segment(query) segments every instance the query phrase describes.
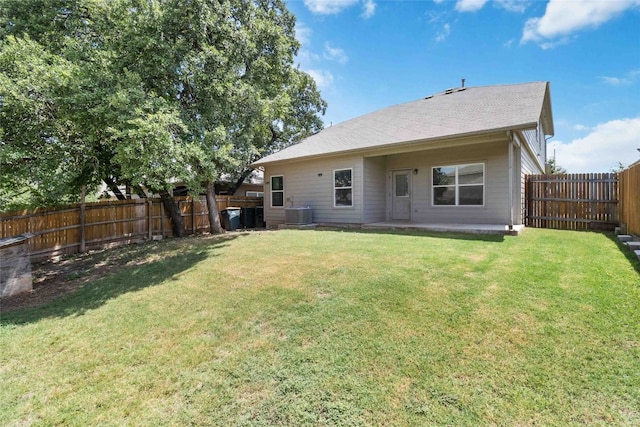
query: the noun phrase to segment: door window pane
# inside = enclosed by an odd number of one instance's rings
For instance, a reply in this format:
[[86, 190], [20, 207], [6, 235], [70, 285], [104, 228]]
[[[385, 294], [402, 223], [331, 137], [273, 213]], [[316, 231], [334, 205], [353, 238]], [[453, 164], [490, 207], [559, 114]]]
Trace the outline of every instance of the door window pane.
[[409, 196], [409, 178], [408, 174], [396, 174], [395, 177], [395, 196], [400, 197]]

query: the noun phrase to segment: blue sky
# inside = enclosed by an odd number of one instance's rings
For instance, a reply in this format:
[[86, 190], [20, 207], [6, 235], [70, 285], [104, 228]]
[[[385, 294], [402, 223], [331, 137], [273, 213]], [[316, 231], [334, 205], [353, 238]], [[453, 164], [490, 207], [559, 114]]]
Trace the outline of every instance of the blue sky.
[[466, 79], [466, 87], [550, 80], [555, 133], [548, 143], [550, 156], [555, 152], [558, 164], [573, 172], [608, 172], [620, 162], [629, 165], [640, 158], [640, 66], [640, 0], [435, 0], [413, 1], [351, 0], [289, 0], [286, 7], [297, 16], [296, 35], [302, 46], [296, 60], [302, 69], [314, 77], [328, 106], [324, 125], [335, 124], [381, 108], [418, 99], [460, 85], [461, 77]]

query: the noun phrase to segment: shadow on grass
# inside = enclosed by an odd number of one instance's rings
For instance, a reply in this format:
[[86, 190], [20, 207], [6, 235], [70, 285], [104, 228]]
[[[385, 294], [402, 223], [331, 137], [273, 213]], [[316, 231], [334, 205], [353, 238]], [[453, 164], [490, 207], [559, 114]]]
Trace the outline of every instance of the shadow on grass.
[[[235, 234], [225, 234], [224, 236], [190, 237], [116, 248], [91, 254], [85, 254], [65, 260], [58, 264], [47, 266], [49, 283], [42, 286], [51, 286], [50, 291], [56, 292], [56, 287], [62, 295], [54, 295], [44, 300], [42, 304], [25, 308], [16, 308], [3, 313], [0, 318], [0, 324], [7, 325], [12, 324], [16, 325], [36, 322], [45, 318], [56, 318], [72, 316], [80, 316], [91, 310], [98, 308], [110, 300], [127, 293], [158, 285], [193, 267], [202, 261], [215, 255], [217, 251], [239, 236]], [[80, 282], [72, 286], [71, 292], [66, 284], [74, 280]]]
[[615, 243], [627, 259], [631, 265], [640, 275], [640, 262], [632, 250], [626, 245], [618, 239], [616, 234], [609, 232], [603, 233], [605, 235], [611, 240], [615, 242]]
[[316, 229], [321, 231], [325, 230], [328, 231], [347, 232], [361, 234], [391, 235], [410, 236], [420, 236], [446, 239], [450, 239], [470, 241], [480, 241], [498, 243], [503, 242], [507, 236], [500, 234], [478, 233], [451, 232], [447, 231], [438, 231], [415, 229], [408, 228], [406, 229], [387, 229], [383, 228], [375, 229], [367, 229], [344, 227], [331, 227], [323, 226]]

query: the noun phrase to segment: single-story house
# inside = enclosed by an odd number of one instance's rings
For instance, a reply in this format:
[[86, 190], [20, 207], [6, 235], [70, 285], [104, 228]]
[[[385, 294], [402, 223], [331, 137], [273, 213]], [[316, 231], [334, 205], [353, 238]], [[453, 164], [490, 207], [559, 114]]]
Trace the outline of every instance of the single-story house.
[[505, 226], [507, 231], [523, 223], [525, 174], [544, 174], [546, 159], [546, 139], [554, 134], [549, 82], [534, 82], [521, 84], [455, 88], [415, 101], [389, 107], [328, 127], [294, 145], [263, 158], [252, 165], [264, 170], [265, 221], [270, 228], [285, 223], [287, 208], [307, 206], [311, 208], [314, 224], [364, 224], [387, 223], [416, 224], [488, 224]]

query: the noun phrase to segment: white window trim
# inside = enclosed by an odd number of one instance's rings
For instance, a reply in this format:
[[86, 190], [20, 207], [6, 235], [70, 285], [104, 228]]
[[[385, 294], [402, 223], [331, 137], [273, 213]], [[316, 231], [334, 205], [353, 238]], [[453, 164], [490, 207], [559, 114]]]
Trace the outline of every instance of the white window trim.
[[[264, 197], [264, 192], [256, 191], [245, 191], [245, 197]], [[255, 196], [251, 196], [247, 193], [254, 193], [256, 194]]]
[[[273, 208], [284, 208], [285, 203], [286, 199], [285, 198], [285, 184], [284, 175], [280, 174], [282, 175], [272, 175], [269, 177], [270, 193], [269, 191], [270, 199], [270, 207]], [[273, 198], [272, 196], [274, 192], [281, 192], [283, 196], [282, 198], [283, 202], [282, 206], [274, 206], [273, 203]], [[282, 190], [273, 190], [273, 178], [278, 178], [276, 177], [281, 177], [282, 179]]]
[[[454, 207], [459, 208], [475, 208], [484, 207], [486, 203], [486, 166], [485, 162], [471, 162], [465, 163], [433, 166], [431, 169], [431, 206], [437, 208], [450, 208]], [[477, 186], [481, 184], [458, 184], [458, 168], [461, 166], [469, 166], [471, 165], [482, 165], [483, 180], [482, 183], [482, 204], [474, 205], [459, 205], [459, 187]], [[445, 185], [434, 185], [433, 180], [433, 170], [437, 168], [446, 168], [449, 167], [455, 167], [455, 184]], [[455, 188], [455, 204], [451, 205], [441, 205], [435, 204], [434, 195], [434, 189], [441, 187], [448, 187], [453, 185]]]
[[[333, 207], [339, 209], [354, 209], [354, 191], [353, 178], [354, 180], [353, 168], [341, 168], [333, 170], [332, 181], [333, 203]], [[351, 186], [347, 187], [335, 187], [335, 176], [336, 172], [340, 171], [344, 171], [349, 169], [351, 176]], [[336, 191], [342, 189], [351, 189], [351, 205], [347, 206], [343, 205], [336, 205]]]

